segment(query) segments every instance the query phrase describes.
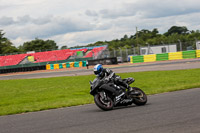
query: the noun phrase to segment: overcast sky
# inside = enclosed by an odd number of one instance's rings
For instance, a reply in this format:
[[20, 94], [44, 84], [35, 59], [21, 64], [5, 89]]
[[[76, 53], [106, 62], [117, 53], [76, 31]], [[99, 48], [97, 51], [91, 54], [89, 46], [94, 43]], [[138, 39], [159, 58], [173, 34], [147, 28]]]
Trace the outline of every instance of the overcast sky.
[[16, 46], [22, 45], [24, 42], [33, 40], [36, 38], [47, 40], [48, 39], [54, 40], [57, 44], [59, 46], [67, 45], [69, 47], [79, 45], [84, 45], [98, 41], [109, 41], [115, 39], [119, 39], [125, 35], [132, 35], [136, 33], [136, 26], [139, 30], [144, 29], [153, 30], [151, 29], [156, 28], [162, 33], [166, 32], [172, 26], [185, 26], [190, 30], [200, 30], [200, 0], [0, 0], [0, 30], [6, 33], [5, 36]]

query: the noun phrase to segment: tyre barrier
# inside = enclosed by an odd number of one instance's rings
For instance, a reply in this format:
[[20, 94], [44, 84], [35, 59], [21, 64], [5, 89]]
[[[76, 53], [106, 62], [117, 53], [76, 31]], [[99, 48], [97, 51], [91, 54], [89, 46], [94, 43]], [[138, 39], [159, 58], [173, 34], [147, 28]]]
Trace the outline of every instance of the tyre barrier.
[[196, 50], [196, 55], [199, 59], [200, 57], [200, 50]]
[[200, 50], [190, 50], [188, 51], [174, 52], [168, 53], [156, 54], [146, 55], [130, 56], [130, 62], [133, 63], [151, 62], [159, 61], [174, 60], [186, 59], [195, 58], [200, 58]]
[[152, 62], [156, 61], [156, 54], [151, 54], [153, 55], [144, 55], [144, 62]]
[[174, 53], [169, 53], [168, 56], [169, 56], [169, 60], [174, 60], [183, 59], [182, 56], [182, 52], [172, 52]]
[[47, 64], [46, 66], [46, 70], [50, 70], [59, 69], [67, 68], [82, 67], [86, 67], [86, 61], [78, 61], [80, 62], [77, 61], [75, 62], [70, 62], [55, 64]]
[[156, 54], [156, 61], [164, 61], [169, 60], [168, 55], [168, 53], [164, 53], [162, 54]]

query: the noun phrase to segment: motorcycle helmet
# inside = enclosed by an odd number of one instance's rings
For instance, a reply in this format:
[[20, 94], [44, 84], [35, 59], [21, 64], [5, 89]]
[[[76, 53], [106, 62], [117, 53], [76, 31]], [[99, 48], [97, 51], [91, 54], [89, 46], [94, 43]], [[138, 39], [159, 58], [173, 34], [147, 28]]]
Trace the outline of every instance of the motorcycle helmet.
[[101, 64], [97, 64], [96, 66], [95, 64], [93, 71], [94, 69], [94, 73], [96, 76], [100, 76], [103, 70], [103, 66]]

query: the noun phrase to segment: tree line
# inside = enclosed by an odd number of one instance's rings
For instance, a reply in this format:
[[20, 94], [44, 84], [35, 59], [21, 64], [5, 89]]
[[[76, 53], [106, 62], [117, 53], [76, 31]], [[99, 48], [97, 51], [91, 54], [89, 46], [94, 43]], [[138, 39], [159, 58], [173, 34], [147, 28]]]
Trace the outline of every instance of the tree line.
[[[93, 44], [86, 45], [89, 46], [103, 45], [107, 44], [109, 49], [116, 49], [121, 48], [121, 49], [125, 48], [129, 48], [145, 46], [149, 45], [154, 46], [154, 45], [169, 44], [183, 42], [195, 42], [196, 40], [200, 40], [200, 30], [193, 31], [195, 30], [190, 31], [184, 26], [172, 26], [168, 31], [160, 35], [158, 29], [154, 28], [152, 31], [144, 29], [137, 32], [133, 35], [127, 36], [129, 35], [123, 35], [125, 36], [120, 39], [115, 39], [111, 41], [99, 41]], [[193, 45], [195, 45], [194, 43]]]
[[[188, 27], [182, 26], [172, 26], [168, 31], [162, 34], [161, 35], [156, 27], [152, 31], [145, 29], [138, 31], [133, 35], [127, 36], [129, 35], [125, 35], [120, 39], [116, 39], [109, 41], [98, 41], [92, 44], [85, 45], [88, 46], [93, 46], [108, 45], [109, 49], [128, 48], [143, 46], [146, 46], [147, 44], [152, 45], [168, 44], [173, 43], [177, 43], [178, 41], [185, 42], [200, 40], [200, 31], [198, 30], [194, 31], [194, 30], [191, 31], [186, 28]], [[31, 41], [25, 42], [21, 45], [19, 47], [15, 47], [9, 39], [5, 37], [5, 33], [1, 30], [0, 31], [0, 54], [21, 53], [29, 51], [41, 51], [52, 50], [56, 50], [59, 48], [58, 47], [54, 40], [45, 40], [39, 39], [37, 38]], [[64, 49], [68, 48], [66, 44], [59, 49]], [[79, 48], [84, 46], [75, 46], [73, 47], [69, 47], [72, 48]]]

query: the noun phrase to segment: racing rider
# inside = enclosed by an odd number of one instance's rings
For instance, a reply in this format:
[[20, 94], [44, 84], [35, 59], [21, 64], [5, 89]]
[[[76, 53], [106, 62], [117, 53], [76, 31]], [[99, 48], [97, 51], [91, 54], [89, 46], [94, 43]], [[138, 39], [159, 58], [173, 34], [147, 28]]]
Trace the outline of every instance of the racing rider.
[[133, 90], [132, 89], [127, 83], [123, 82], [123, 81], [120, 76], [116, 75], [113, 71], [107, 68], [102, 68], [104, 67], [100, 64], [98, 64], [94, 66], [94, 74], [102, 79], [105, 77], [105, 80], [110, 81], [112, 78], [114, 82], [116, 85], [124, 86], [123, 87], [127, 88], [129, 92]]

